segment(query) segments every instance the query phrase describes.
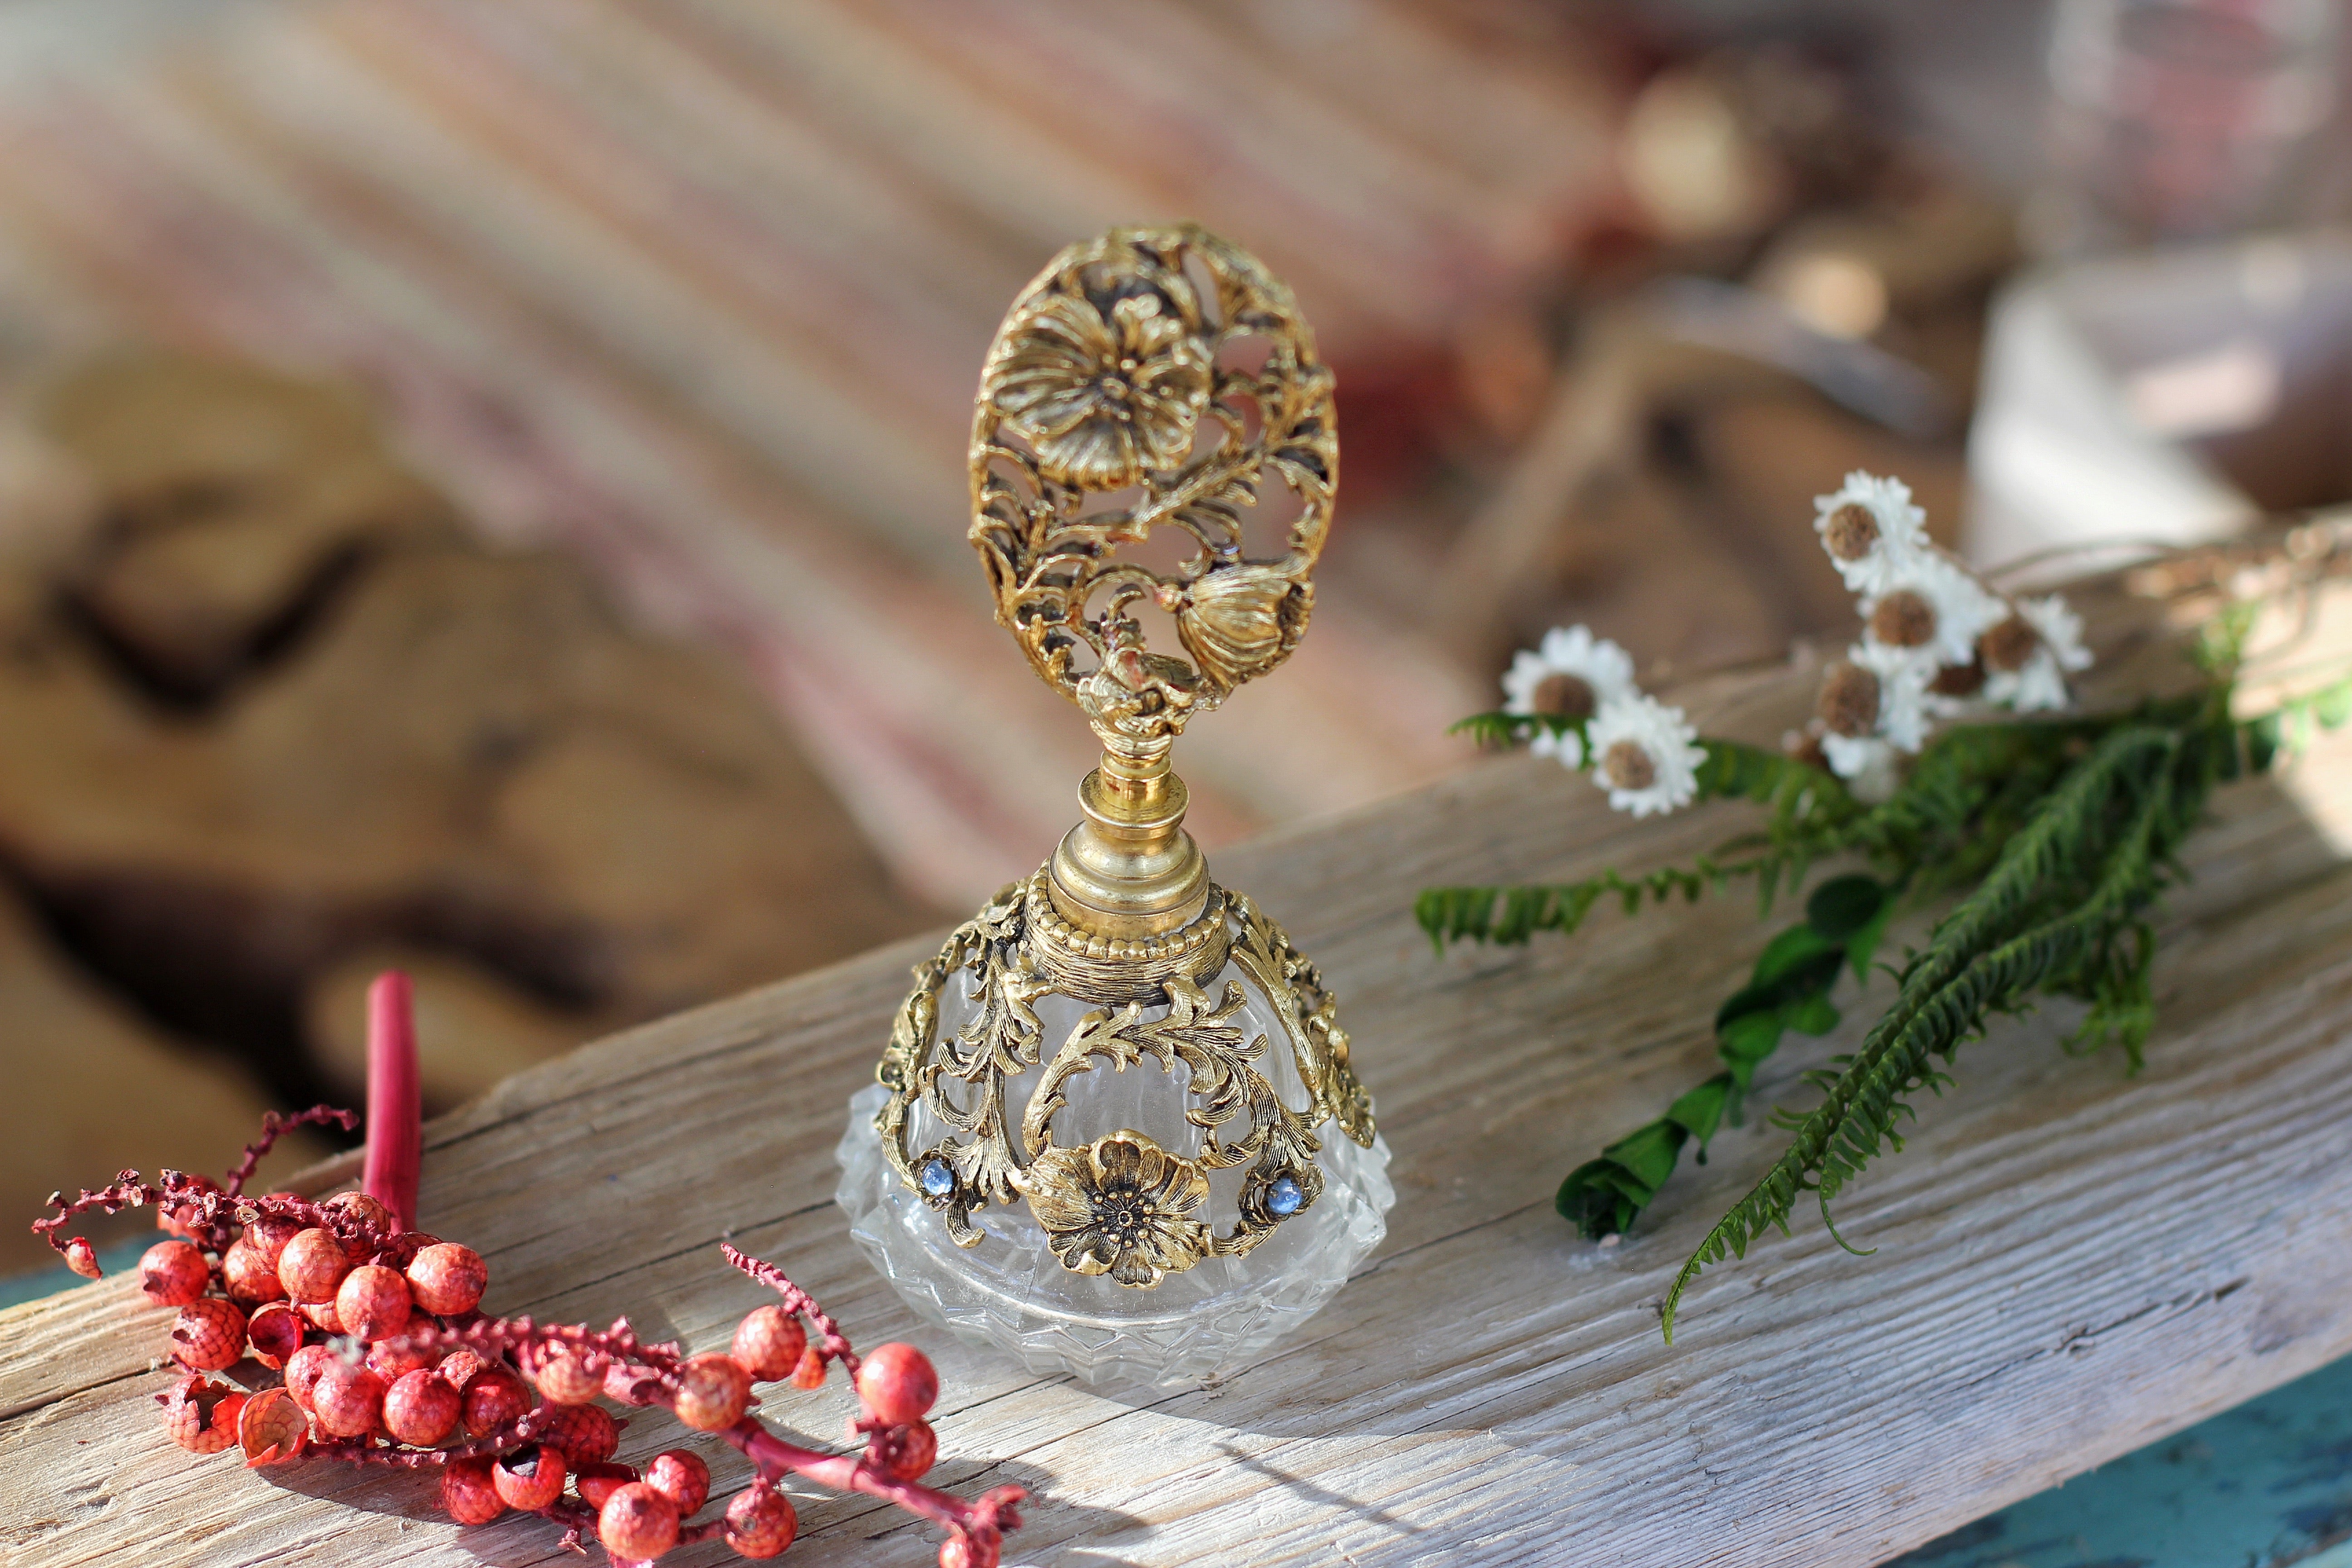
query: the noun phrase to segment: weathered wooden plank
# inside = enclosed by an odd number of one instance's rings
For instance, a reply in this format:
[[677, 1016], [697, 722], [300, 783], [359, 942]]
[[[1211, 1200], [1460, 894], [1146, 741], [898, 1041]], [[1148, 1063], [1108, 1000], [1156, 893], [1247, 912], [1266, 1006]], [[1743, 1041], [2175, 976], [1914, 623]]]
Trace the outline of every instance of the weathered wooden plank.
[[[1339, 988], [1393, 1149], [1402, 1199], [1383, 1251], [1301, 1338], [1222, 1387], [1177, 1396], [1098, 1394], [943, 1345], [942, 1480], [961, 1488], [1019, 1479], [1044, 1494], [1014, 1556], [1025, 1563], [1744, 1562], [1864, 1565], [2352, 1350], [2352, 869], [2343, 868], [2352, 744], [2336, 741], [2289, 778], [2228, 790], [2169, 912], [2161, 1026], [2141, 1079], [2054, 1049], [2054, 1024], [2007, 1026], [1961, 1055], [1957, 1088], [1926, 1106], [1913, 1143], [1847, 1196], [1840, 1224], [1874, 1258], [1847, 1258], [1810, 1223], [1699, 1284], [1671, 1350], [1656, 1335], [1655, 1301], [1693, 1241], [1776, 1152], [1767, 1131], [1727, 1132], [1710, 1165], [1678, 1176], [1643, 1234], [1607, 1250], [1578, 1243], [1548, 1206], [1560, 1172], [1708, 1068], [1707, 1016], [1760, 945], [1752, 904], [1734, 898], [1631, 921], [1605, 914], [1571, 942], [1433, 957], [1407, 913], [1422, 884], [1643, 866], [1712, 845], [1740, 819], [1733, 807], [1634, 825], [1545, 762], [1506, 760], [1371, 811], [1217, 858], [1218, 872], [1282, 917]], [[653, 1331], [714, 1344], [759, 1294], [718, 1263], [722, 1235], [778, 1258], [867, 1340], [911, 1331], [909, 1319], [851, 1249], [829, 1197], [844, 1101], [868, 1072], [916, 942], [588, 1047], [435, 1125], [428, 1141], [424, 1222], [491, 1257], [493, 1307], [593, 1320], [626, 1310]], [[414, 1477], [248, 1473], [171, 1449], [153, 1415], [160, 1325], [115, 1281], [0, 1316], [0, 1551], [29, 1562], [549, 1562], [553, 1532], [522, 1520], [463, 1535], [432, 1520]], [[799, 1561], [927, 1561], [921, 1531], [860, 1500], [809, 1499]], [[1773, 734], [1811, 684], [1801, 672], [1720, 679], [1691, 697], [1718, 731]], [[820, 1436], [838, 1430], [845, 1397], [782, 1392], [772, 1413]], [[1760, 1086], [1761, 1102], [1801, 1099], [1794, 1076], [1850, 1037], [1789, 1048]], [[650, 1454], [677, 1433], [648, 1419], [624, 1449]]]

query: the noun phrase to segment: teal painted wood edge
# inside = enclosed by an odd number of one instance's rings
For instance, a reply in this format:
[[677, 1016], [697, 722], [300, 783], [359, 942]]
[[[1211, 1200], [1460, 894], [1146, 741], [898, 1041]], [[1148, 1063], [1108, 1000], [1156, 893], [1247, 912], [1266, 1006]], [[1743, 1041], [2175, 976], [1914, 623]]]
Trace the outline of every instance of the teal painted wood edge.
[[2352, 1568], [2352, 1358], [2346, 1358], [2175, 1436], [1987, 1517], [1892, 1561], [1884, 1568]]

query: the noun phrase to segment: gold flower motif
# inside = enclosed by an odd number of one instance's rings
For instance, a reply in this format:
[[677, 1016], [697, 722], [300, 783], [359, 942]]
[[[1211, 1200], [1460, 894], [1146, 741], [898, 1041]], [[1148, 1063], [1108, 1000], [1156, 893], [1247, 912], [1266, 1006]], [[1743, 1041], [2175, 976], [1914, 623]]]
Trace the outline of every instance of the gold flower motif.
[[1286, 658], [1303, 634], [1312, 601], [1312, 585], [1296, 581], [1274, 565], [1243, 563], [1213, 569], [1192, 584], [1179, 602], [1177, 616], [1180, 639], [1206, 676], [1220, 689], [1227, 691], [1275, 667]]
[[1143, 1133], [1125, 1129], [1078, 1148], [1048, 1148], [1030, 1164], [1025, 1180], [1030, 1210], [1047, 1232], [1048, 1244], [1066, 1268], [1086, 1276], [1108, 1272], [1121, 1286], [1155, 1287], [1167, 1273], [1186, 1270], [1211, 1249], [1209, 1227], [1187, 1215], [1209, 1196], [1208, 1180], [1192, 1163], [1167, 1152]]
[[1059, 292], [1039, 300], [1009, 330], [990, 366], [984, 392], [991, 408], [1031, 444], [1045, 479], [1083, 490], [1114, 490], [1135, 483], [1145, 470], [1174, 468], [1191, 449], [1194, 426], [1210, 398], [1213, 382], [1210, 354], [1192, 329], [1169, 311], [1159, 293], [1144, 292], [1119, 298], [1109, 308], [1108, 319], [1085, 297]]

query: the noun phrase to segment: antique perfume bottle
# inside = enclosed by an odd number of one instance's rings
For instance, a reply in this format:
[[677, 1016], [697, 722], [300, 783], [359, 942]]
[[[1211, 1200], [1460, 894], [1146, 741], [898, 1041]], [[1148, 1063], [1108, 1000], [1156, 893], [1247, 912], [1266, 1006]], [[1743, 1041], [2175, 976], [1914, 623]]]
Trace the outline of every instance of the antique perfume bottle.
[[[919, 968], [871, 1087], [853, 1100], [838, 1194], [858, 1242], [911, 1305], [961, 1336], [1002, 1347], [1034, 1369], [1174, 1384], [1213, 1376], [1256, 1352], [1320, 1307], [1381, 1239], [1393, 1194], [1369, 1101], [1318, 972], [1245, 895], [1217, 886], [1183, 822], [1188, 794], [1170, 757], [1185, 723], [1286, 658], [1306, 629], [1338, 472], [1331, 378], [1287, 289], [1245, 252], [1192, 225], [1119, 228], [1058, 255], [1013, 304], [985, 360], [971, 449], [973, 542], [988, 573], [998, 614], [1044, 679], [1078, 704], [1104, 748], [1078, 791], [1082, 818], [1034, 875], [1004, 889]], [[1261, 561], [1244, 552], [1244, 521], [1270, 513], [1287, 519], [1281, 553]], [[1183, 658], [1148, 649], [1142, 615], [1171, 618]]]

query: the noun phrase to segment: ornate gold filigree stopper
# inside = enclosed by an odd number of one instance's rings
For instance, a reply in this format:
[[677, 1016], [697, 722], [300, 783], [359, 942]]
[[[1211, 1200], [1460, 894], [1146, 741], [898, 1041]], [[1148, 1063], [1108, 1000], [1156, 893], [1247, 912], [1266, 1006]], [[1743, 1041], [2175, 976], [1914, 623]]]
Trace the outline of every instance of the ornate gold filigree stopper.
[[[1170, 747], [1190, 719], [1286, 658], [1304, 633], [1314, 598], [1310, 575], [1329, 526], [1338, 460], [1330, 376], [1288, 290], [1248, 254], [1193, 225], [1120, 228], [1062, 252], [1024, 290], [1002, 326], [984, 363], [970, 455], [975, 546], [991, 578], [999, 622], [1012, 631], [1043, 679], [1079, 704], [1104, 746], [1103, 761], [1079, 791], [1084, 817], [1053, 857], [1046, 894], [1064, 921], [1109, 942], [1150, 942], [1202, 920], [1209, 892], [1204, 862], [1181, 824], [1187, 794], [1169, 767]], [[1244, 518], [1270, 478], [1287, 487], [1298, 509], [1279, 557], [1253, 561], [1244, 553]], [[1151, 651], [1135, 610], [1147, 605], [1170, 615], [1186, 659]], [[1174, 567], [1157, 570], [1136, 555], [1158, 534], [1181, 541]]]
[[[987, 570], [998, 614], [1041, 677], [1083, 710], [1104, 751], [1078, 790], [1082, 816], [1035, 876], [1003, 891], [919, 974], [878, 1074], [893, 1096], [878, 1120], [890, 1161], [966, 1247], [984, 1239], [971, 1213], [1024, 1198], [1065, 1268], [1145, 1288], [1208, 1257], [1243, 1255], [1322, 1192], [1318, 1129], [1328, 1123], [1370, 1148], [1373, 1121], [1328, 993], [1276, 926], [1210, 880], [1204, 858], [1182, 825], [1188, 795], [1169, 757], [1186, 722], [1288, 657], [1306, 629], [1338, 471], [1331, 378], [1287, 289], [1240, 248], [1190, 224], [1118, 228], [1056, 256], [1012, 307], [985, 360], [971, 436], [972, 541]], [[1159, 1135], [1124, 1126], [1078, 1144], [1057, 1143], [1053, 1127], [1077, 1079], [1106, 1059], [1121, 1071], [1150, 1058], [1182, 1079], [1183, 1110]], [[1273, 481], [1295, 507], [1279, 555], [1254, 560], [1244, 550], [1244, 520]], [[1244, 1167], [1236, 1225], [1221, 1234], [1205, 1214], [1212, 1172]], [[1041, 1011], [1057, 995], [1090, 1005], [1048, 1058]], [[1168, 615], [1185, 658], [1150, 649], [1140, 613]], [[1261, 993], [1281, 1046], [1253, 1031], [1244, 984]], [[1023, 1109], [1010, 1103], [1015, 1081], [1041, 1068]], [[1191, 1154], [1166, 1147], [1174, 1127], [1198, 1134]], [[917, 1147], [919, 1119], [944, 1134]]]

